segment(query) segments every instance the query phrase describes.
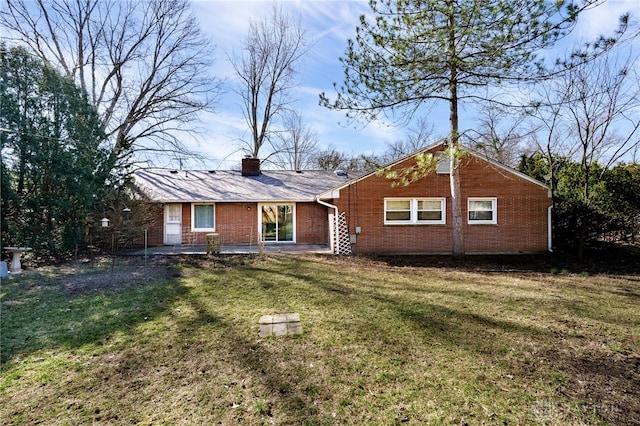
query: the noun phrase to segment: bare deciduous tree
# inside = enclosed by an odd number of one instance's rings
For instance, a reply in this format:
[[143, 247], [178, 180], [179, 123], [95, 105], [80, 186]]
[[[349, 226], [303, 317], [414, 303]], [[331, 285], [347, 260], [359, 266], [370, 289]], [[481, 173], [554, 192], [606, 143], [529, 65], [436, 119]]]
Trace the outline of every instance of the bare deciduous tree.
[[338, 151], [335, 147], [330, 146], [325, 149], [317, 153], [315, 162], [320, 170], [336, 170], [343, 166], [347, 160], [347, 156], [342, 152]]
[[333, 146], [328, 146], [327, 148], [318, 152], [315, 156], [315, 166], [321, 170], [342, 171], [348, 174], [354, 172], [359, 173], [369, 171], [373, 171], [376, 167], [371, 163], [371, 159], [363, 155], [351, 155], [339, 150]]
[[[592, 168], [597, 164], [602, 174], [626, 156], [635, 153], [640, 143], [640, 78], [636, 66], [640, 58], [636, 53], [623, 57], [620, 52], [613, 51], [612, 53], [568, 70], [560, 75], [555, 82], [549, 84], [537, 109], [536, 115], [546, 127], [539, 137], [546, 142], [539, 144], [547, 155], [552, 173], [555, 159], [562, 156], [575, 159], [581, 166], [580, 202], [582, 206], [582, 214], [586, 215], [592, 201], [591, 180]], [[576, 254], [581, 258], [586, 235], [586, 220], [584, 219]], [[552, 175], [552, 188], [556, 187]]]
[[242, 141], [242, 149], [254, 158], [258, 158], [264, 145], [273, 143], [274, 131], [273, 126], [279, 117], [284, 114], [291, 101], [290, 92], [297, 85], [294, 77], [296, 73], [296, 66], [308, 50], [305, 32], [299, 20], [286, 13], [282, 8], [274, 5], [269, 17], [257, 22], [251, 22], [248, 34], [243, 43], [243, 55], [229, 58], [235, 72], [241, 83], [236, 92], [241, 98], [244, 117], [250, 132], [250, 139]]
[[293, 170], [300, 170], [311, 169], [315, 167], [315, 154], [317, 150], [317, 136], [299, 114], [295, 111], [291, 110], [282, 119], [283, 130], [277, 133], [277, 138], [279, 142], [275, 148], [274, 155], [268, 159], [279, 168]]
[[[577, 155], [582, 171], [581, 196], [584, 214], [586, 215], [592, 201], [591, 170], [596, 162], [602, 166], [603, 173], [640, 143], [640, 112], [640, 80], [636, 71], [637, 56], [622, 60], [617, 56], [607, 56], [594, 62], [583, 65], [568, 72], [563, 80], [564, 89], [572, 101], [566, 105], [568, 120], [574, 132], [573, 137], [577, 147]], [[582, 218], [578, 244], [578, 257], [582, 258], [587, 229], [586, 218]]]
[[560, 99], [554, 98], [558, 92], [555, 87], [558, 83], [550, 80], [547, 84], [539, 86], [541, 100], [536, 102], [531, 112], [532, 118], [536, 120], [538, 124], [536, 132], [532, 135], [531, 139], [536, 149], [545, 156], [549, 166], [547, 181], [551, 187], [552, 203], [552, 225], [553, 229], [552, 236], [556, 235], [555, 229], [557, 222], [557, 195], [559, 159], [558, 154], [565, 151], [564, 147], [566, 146], [569, 140], [569, 130], [562, 119], [562, 107], [566, 101], [566, 94]]
[[27, 45], [33, 53], [52, 63], [84, 89], [100, 114], [112, 145], [111, 151], [114, 163], [123, 166], [134, 156], [137, 161], [149, 159], [156, 155], [183, 154], [187, 151], [179, 136], [185, 131], [195, 131], [198, 112], [209, 109], [219, 91], [219, 82], [210, 76], [209, 68], [212, 50], [208, 40], [201, 32], [187, 0], [116, 1], [102, 0], [7, 0], [0, 19], [16, 42]]
[[426, 146], [430, 143], [434, 141], [434, 129], [433, 124], [422, 118], [417, 120], [416, 124], [408, 128], [404, 138], [387, 144], [387, 149], [381, 157], [384, 163], [392, 161], [410, 154]]
[[633, 54], [625, 58], [618, 55], [609, 55], [568, 71], [561, 81], [561, 89], [570, 101], [566, 104], [565, 109], [569, 124], [575, 131], [573, 139], [577, 148], [577, 157], [586, 170], [593, 161], [598, 161], [606, 170], [640, 144], [640, 75], [637, 68], [640, 56]]
[[465, 139], [469, 139], [469, 146], [475, 149], [487, 157], [510, 167], [515, 167], [519, 157], [525, 149], [524, 145], [526, 141], [535, 131], [535, 127], [527, 126], [526, 121], [528, 117], [525, 113], [514, 115], [512, 111], [508, 111], [502, 106], [495, 104], [489, 104], [480, 111], [478, 121], [478, 130], [470, 130], [465, 133]]

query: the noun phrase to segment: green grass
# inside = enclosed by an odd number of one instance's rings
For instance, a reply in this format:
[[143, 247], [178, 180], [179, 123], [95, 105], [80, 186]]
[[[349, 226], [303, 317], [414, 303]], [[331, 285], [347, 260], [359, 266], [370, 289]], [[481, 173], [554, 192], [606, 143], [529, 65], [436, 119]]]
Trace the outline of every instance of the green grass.
[[[74, 292], [62, 285], [64, 275], [32, 273], [3, 282], [0, 290], [2, 306], [0, 416], [5, 424], [278, 424], [341, 425], [345, 424], [530, 425], [632, 424], [640, 419], [637, 362], [640, 358], [640, 281], [638, 277], [541, 273], [483, 273], [440, 268], [390, 266], [381, 261], [354, 258], [269, 256], [248, 258], [225, 258], [182, 265], [178, 276], [123, 286]], [[303, 335], [259, 338], [257, 321], [264, 314], [300, 312]]]

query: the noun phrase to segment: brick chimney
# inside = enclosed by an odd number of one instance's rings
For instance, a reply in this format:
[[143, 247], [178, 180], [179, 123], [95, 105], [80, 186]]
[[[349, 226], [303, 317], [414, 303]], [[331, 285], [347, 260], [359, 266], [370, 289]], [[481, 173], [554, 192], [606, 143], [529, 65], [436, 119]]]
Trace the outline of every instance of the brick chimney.
[[260, 160], [256, 158], [246, 157], [242, 159], [242, 176], [260, 176]]

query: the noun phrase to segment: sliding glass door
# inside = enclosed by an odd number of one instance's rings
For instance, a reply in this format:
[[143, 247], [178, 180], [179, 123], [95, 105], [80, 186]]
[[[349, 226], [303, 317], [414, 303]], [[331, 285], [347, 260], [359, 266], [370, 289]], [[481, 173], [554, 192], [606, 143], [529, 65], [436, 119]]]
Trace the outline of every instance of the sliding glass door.
[[260, 216], [260, 224], [263, 242], [295, 242], [294, 204], [270, 204], [268, 205], [261, 205]]

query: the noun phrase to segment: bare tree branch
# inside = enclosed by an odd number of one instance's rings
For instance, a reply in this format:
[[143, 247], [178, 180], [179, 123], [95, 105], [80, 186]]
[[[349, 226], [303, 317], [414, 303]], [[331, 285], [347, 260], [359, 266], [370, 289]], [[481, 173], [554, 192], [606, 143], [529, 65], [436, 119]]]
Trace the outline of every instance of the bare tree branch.
[[478, 130], [473, 129], [465, 132], [465, 138], [469, 140], [468, 145], [486, 156], [508, 166], [515, 167], [519, 156], [525, 149], [524, 144], [536, 131], [535, 127], [529, 127], [525, 124], [528, 117], [525, 113], [513, 116], [513, 112], [509, 112], [495, 104], [489, 104], [479, 112], [478, 125]]
[[307, 170], [316, 167], [315, 156], [317, 149], [317, 136], [296, 111], [290, 110], [283, 118], [283, 130], [277, 133], [277, 145], [273, 146], [274, 155], [269, 160], [279, 168], [291, 170]]
[[144, 159], [145, 152], [188, 152], [177, 133], [195, 132], [199, 112], [211, 109], [220, 89], [220, 83], [210, 75], [212, 49], [207, 38], [202, 34], [186, 0], [113, 1], [101, 0], [6, 0], [7, 7], [0, 14], [1, 24], [11, 31], [9, 36], [13, 41], [27, 45], [32, 52], [58, 67], [84, 89], [101, 116], [112, 147], [112, 156], [120, 163], [126, 163], [134, 153], [138, 159]]
[[266, 143], [272, 142], [274, 127], [279, 117], [286, 112], [288, 106], [292, 101], [290, 94], [296, 83], [294, 79], [297, 64], [308, 51], [305, 31], [298, 20], [284, 12], [282, 8], [274, 5], [270, 16], [260, 21], [251, 22], [249, 31], [243, 45], [243, 54], [229, 59], [241, 83], [236, 92], [242, 100], [243, 113], [251, 135], [250, 139], [242, 141], [244, 152], [257, 159]]

